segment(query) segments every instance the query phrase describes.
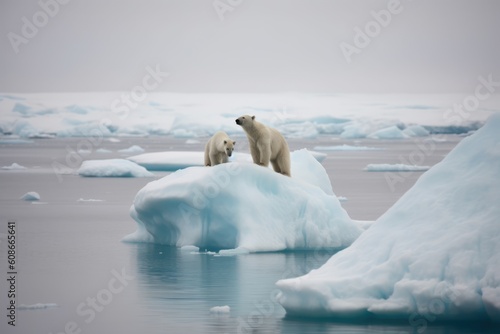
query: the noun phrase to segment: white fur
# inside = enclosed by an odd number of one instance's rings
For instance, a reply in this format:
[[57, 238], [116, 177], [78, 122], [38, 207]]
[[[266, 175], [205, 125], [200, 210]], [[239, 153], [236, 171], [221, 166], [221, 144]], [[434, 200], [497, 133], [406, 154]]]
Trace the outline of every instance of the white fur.
[[205, 147], [205, 154], [204, 156], [205, 166], [214, 166], [219, 164], [228, 162], [228, 157], [231, 156], [236, 142], [230, 139], [226, 133], [222, 131], [219, 131], [210, 138]]
[[275, 172], [290, 176], [291, 176], [290, 159], [290, 154], [287, 142], [278, 130], [267, 126], [255, 120], [255, 116], [244, 115], [236, 119], [236, 123], [242, 127], [246, 133], [249, 141], [250, 150], [254, 163], [267, 167], [271, 163]]

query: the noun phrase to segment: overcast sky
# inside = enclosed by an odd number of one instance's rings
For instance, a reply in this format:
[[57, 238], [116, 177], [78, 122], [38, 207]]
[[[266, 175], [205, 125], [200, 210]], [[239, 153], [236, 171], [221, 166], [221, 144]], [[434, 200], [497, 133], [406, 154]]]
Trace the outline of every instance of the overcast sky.
[[[401, 0], [397, 7], [395, 1], [319, 0], [58, 0], [67, 3], [54, 7], [55, 0], [39, 0], [47, 4], [52, 16], [45, 14], [38, 0], [0, 0], [0, 92], [104, 91], [129, 90], [143, 81], [148, 67], [170, 73], [155, 90], [182, 92], [251, 92], [376, 93], [424, 93], [469, 92], [476, 86], [478, 76], [491, 74], [500, 81], [500, 0]], [[380, 13], [377, 21], [372, 12]], [[368, 29], [369, 37], [363, 36]]]

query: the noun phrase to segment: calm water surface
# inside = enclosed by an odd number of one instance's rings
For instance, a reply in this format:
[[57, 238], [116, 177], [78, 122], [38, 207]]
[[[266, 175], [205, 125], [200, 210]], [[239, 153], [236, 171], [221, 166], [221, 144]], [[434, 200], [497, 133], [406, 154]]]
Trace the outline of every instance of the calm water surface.
[[[83, 178], [73, 175], [55, 176], [52, 166], [54, 161], [64, 162], [67, 155], [66, 146], [77, 147], [79, 139], [36, 140], [28, 144], [0, 144], [0, 167], [16, 162], [27, 167], [25, 171], [0, 171], [0, 266], [2, 277], [0, 285], [1, 316], [0, 333], [269, 333], [498, 333], [499, 329], [480, 324], [439, 324], [437, 319], [428, 319], [412, 326], [406, 321], [395, 323], [344, 323], [286, 318], [284, 310], [275, 300], [278, 291], [273, 284], [280, 279], [300, 275], [320, 266], [332, 255], [334, 251], [289, 252], [220, 256], [204, 252], [186, 251], [162, 245], [121, 243], [121, 237], [135, 230], [135, 224], [128, 214], [134, 195], [151, 179]], [[325, 145], [357, 144], [385, 148], [379, 151], [347, 152], [331, 152], [323, 163], [331, 179], [336, 195], [348, 197], [343, 205], [353, 219], [374, 220], [395, 202], [417, 180], [420, 173], [409, 173], [391, 187], [383, 173], [369, 173], [362, 170], [368, 163], [399, 163], [419, 148], [414, 140], [345, 142], [330, 138], [322, 138], [314, 141], [289, 141], [292, 149]], [[16, 259], [16, 327], [7, 325], [7, 273], [6, 234], [8, 221], [16, 221], [17, 252]], [[151, 152], [165, 150], [201, 150], [204, 144], [187, 145], [181, 140], [158, 138], [123, 138], [117, 143], [105, 142], [100, 146], [114, 151], [136, 144]], [[437, 142], [433, 150], [424, 154], [421, 165], [435, 165], [458, 141], [460, 137], [450, 137], [444, 142]], [[42, 200], [37, 204], [20, 201], [19, 197], [29, 191], [38, 191]], [[20, 305], [33, 305], [38, 303], [58, 305], [43, 309], [20, 309]], [[104, 154], [90, 153], [85, 159], [120, 157], [117, 153]], [[211, 307], [230, 306], [230, 313], [210, 313]], [[97, 199], [101, 201], [83, 201], [79, 199]], [[160, 177], [167, 173], [156, 173]]]

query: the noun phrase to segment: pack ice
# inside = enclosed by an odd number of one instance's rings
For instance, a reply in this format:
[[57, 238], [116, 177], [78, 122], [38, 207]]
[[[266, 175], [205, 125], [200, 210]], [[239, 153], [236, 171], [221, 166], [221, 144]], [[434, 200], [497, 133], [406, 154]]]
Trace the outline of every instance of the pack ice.
[[500, 134], [500, 115], [494, 115], [486, 125], [469, 138], [463, 139], [447, 157], [424, 174], [412, 188], [349, 247], [335, 254], [321, 267], [301, 277], [277, 281], [277, 286], [282, 290], [279, 300], [289, 315], [336, 317], [368, 317], [404, 319], [417, 324], [419, 319], [436, 320], [485, 320], [500, 321]]
[[151, 182], [138, 192], [131, 208], [131, 215], [139, 225], [136, 232], [125, 237], [123, 241], [136, 242], [142, 241], [162, 243], [179, 247], [191, 245], [208, 249], [236, 249], [247, 252], [274, 251], [293, 249], [337, 248], [348, 246], [358, 237], [362, 230], [349, 217], [332, 191], [330, 180], [322, 166], [307, 149], [291, 153], [292, 171], [292, 178], [286, 177], [271, 170], [248, 162], [233, 162], [212, 167], [191, 167], [177, 171], [159, 180]]

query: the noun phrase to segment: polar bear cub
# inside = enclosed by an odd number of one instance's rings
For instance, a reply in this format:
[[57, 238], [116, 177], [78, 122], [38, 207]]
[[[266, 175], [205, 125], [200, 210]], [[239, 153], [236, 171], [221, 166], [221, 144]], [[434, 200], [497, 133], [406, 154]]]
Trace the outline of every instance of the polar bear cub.
[[204, 158], [205, 162], [205, 166], [214, 166], [219, 164], [228, 162], [228, 157], [231, 157], [236, 142], [230, 139], [226, 133], [222, 131], [218, 131], [210, 138], [205, 147], [205, 153]]
[[249, 141], [250, 151], [252, 156], [253, 162], [266, 167], [271, 163], [275, 172], [283, 174], [287, 176], [291, 176], [290, 158], [290, 154], [287, 142], [278, 130], [267, 126], [255, 120], [255, 116], [243, 115], [235, 120], [236, 124], [240, 125], [246, 133]]

